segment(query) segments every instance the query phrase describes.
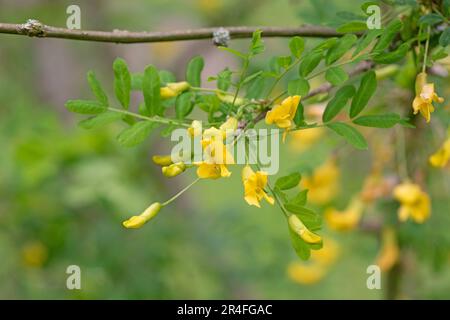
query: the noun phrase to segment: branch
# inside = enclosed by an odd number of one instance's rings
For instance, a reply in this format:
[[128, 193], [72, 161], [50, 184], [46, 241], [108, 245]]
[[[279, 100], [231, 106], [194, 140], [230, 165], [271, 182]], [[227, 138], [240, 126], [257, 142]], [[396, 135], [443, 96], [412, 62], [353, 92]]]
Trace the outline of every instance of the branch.
[[[166, 32], [133, 32], [122, 30], [115, 30], [111, 32], [82, 30], [60, 28], [46, 25], [36, 20], [29, 19], [27, 23], [23, 24], [16, 24], [0, 23], [0, 33], [46, 38], [56, 38], [87, 41], [122, 43], [143, 43], [205, 39], [212, 39], [215, 32], [223, 29], [219, 28], [206, 28], [170, 31]], [[224, 27], [224, 30], [228, 31], [231, 38], [250, 38], [253, 32], [258, 29], [263, 31], [264, 37], [289, 37], [293, 36], [316, 37], [320, 37], [324, 38], [331, 37], [341, 36], [343, 35], [328, 27], [306, 25], [301, 27], [248, 27], [244, 26], [230, 27]]]

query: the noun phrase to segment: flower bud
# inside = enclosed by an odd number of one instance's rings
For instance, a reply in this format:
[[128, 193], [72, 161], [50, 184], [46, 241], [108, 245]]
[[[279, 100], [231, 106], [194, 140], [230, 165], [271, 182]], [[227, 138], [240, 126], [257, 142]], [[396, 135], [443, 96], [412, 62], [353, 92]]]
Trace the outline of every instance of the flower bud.
[[309, 244], [317, 244], [321, 242], [322, 238], [318, 235], [312, 232], [308, 229], [307, 228], [296, 215], [292, 214], [288, 219], [289, 226], [292, 231], [299, 235], [302, 240]]
[[172, 165], [162, 167], [162, 172], [164, 176], [169, 177], [174, 177], [180, 174], [185, 171], [186, 167], [186, 165], [182, 162], [177, 162], [179, 163], [171, 164]]
[[154, 155], [152, 158], [153, 162], [158, 165], [161, 166], [168, 166], [172, 164], [173, 162], [171, 158], [171, 155]]
[[129, 219], [123, 222], [123, 226], [126, 228], [139, 228], [147, 222], [156, 216], [160, 210], [162, 206], [159, 202], [155, 202], [146, 209], [141, 215], [137, 216], [133, 216]]
[[223, 102], [231, 104], [234, 102], [234, 105], [239, 106], [243, 104], [244, 104], [244, 99], [237, 97], [236, 96], [236, 100], [233, 95], [225, 94], [224, 94], [217, 92], [217, 97]]
[[188, 82], [184, 81], [183, 82], [167, 83], [167, 87], [161, 87], [160, 90], [160, 95], [162, 99], [169, 99], [177, 96], [183, 92], [184, 91], [190, 88], [190, 86]]

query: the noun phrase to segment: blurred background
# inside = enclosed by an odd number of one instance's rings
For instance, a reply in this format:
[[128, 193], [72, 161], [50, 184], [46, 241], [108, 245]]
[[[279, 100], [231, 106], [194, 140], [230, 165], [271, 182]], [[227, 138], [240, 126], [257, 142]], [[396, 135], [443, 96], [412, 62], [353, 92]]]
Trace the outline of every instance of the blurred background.
[[[239, 61], [225, 52], [218, 50], [209, 40], [150, 44], [120, 45], [51, 39], [37, 39], [0, 33], [0, 299], [327, 299], [380, 299], [385, 297], [384, 290], [368, 290], [366, 268], [375, 262], [380, 249], [378, 236], [362, 231], [340, 234], [324, 228], [325, 239], [329, 239], [332, 265], [321, 271], [307, 269], [312, 262], [300, 262], [291, 246], [286, 223], [279, 210], [266, 204], [260, 209], [248, 206], [243, 200], [240, 174], [236, 170], [230, 179], [202, 181], [163, 211], [155, 220], [138, 230], [125, 230], [121, 224], [123, 220], [142, 211], [152, 202], [167, 199], [193, 179], [194, 171], [168, 181], [151, 162], [151, 156], [171, 151], [167, 140], [155, 135], [140, 147], [125, 149], [114, 139], [124, 125], [117, 124], [90, 131], [77, 127], [78, 116], [67, 111], [63, 105], [67, 99], [92, 97], [86, 81], [86, 72], [93, 69], [112, 99], [112, 62], [117, 57], [124, 57], [132, 72], [141, 72], [150, 63], [174, 73], [180, 81], [184, 79], [185, 65], [192, 56], [200, 54], [205, 57], [204, 85], [214, 87], [205, 80], [227, 66], [237, 69]], [[23, 23], [31, 17], [52, 26], [66, 27], [66, 7], [75, 3], [81, 7], [81, 29], [110, 30], [116, 29], [159, 31], [226, 25], [297, 26], [304, 23], [328, 25], [339, 22], [335, 12], [344, 11], [358, 12], [361, 1], [289, 0], [188, 0], [82, 1], [0, 0], [0, 22]], [[405, 271], [403, 298], [450, 298], [449, 249], [444, 245], [437, 264], [434, 257], [415, 256], [414, 261]], [[280, 174], [297, 169], [308, 172], [325, 162], [341, 140], [319, 134], [305, 138], [310, 144], [297, 143], [294, 137], [282, 147]], [[360, 188], [371, 167], [371, 152], [358, 152], [346, 146], [339, 160], [339, 182], [327, 204], [343, 208]], [[438, 228], [445, 234], [449, 226], [448, 173], [434, 172], [433, 215], [427, 225], [411, 227], [419, 244]], [[269, 56], [288, 53], [287, 39], [266, 39], [266, 55], [255, 62], [264, 65]], [[70, 265], [80, 265], [82, 290], [67, 290], [66, 285], [66, 268]], [[378, 104], [402, 100], [406, 106], [411, 98], [409, 91], [391, 92], [387, 83], [378, 99]], [[382, 144], [388, 155], [393, 152], [383, 141], [393, 132], [388, 130], [371, 145]], [[395, 219], [396, 203], [385, 200], [385, 207]], [[231, 46], [241, 48], [247, 47], [248, 40], [234, 40]], [[439, 146], [436, 136], [425, 149], [430, 152]], [[319, 202], [313, 207], [321, 212], [326, 208]], [[446, 180], [447, 189], [441, 189], [442, 180]], [[426, 248], [435, 247], [432, 242], [425, 242]], [[314, 40], [308, 40], [308, 46], [314, 45]]]

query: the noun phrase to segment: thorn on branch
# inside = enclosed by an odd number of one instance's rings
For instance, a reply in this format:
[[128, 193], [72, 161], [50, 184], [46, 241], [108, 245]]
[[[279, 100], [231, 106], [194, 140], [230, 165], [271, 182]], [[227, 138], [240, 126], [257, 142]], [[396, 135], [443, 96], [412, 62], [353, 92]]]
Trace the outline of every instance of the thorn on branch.
[[44, 37], [45, 35], [45, 25], [40, 22], [40, 21], [33, 19], [28, 19], [26, 23], [25, 24], [21, 24], [18, 28], [19, 33], [22, 34], [27, 35], [31, 37]]

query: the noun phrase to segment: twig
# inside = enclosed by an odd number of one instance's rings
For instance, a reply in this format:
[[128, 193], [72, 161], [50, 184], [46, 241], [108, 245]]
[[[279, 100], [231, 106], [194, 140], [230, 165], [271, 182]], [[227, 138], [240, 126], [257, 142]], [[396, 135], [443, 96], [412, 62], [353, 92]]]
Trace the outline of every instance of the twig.
[[[207, 39], [212, 39], [214, 35], [212, 34], [220, 28], [205, 28], [169, 31], [165, 32], [132, 32], [124, 30], [115, 30], [111, 32], [103, 31], [81, 30], [61, 28], [46, 25], [36, 20], [30, 19], [26, 24], [18, 24], [0, 23], [0, 33], [20, 35], [45, 38], [56, 38], [87, 41], [122, 43], [141, 43]], [[337, 32], [331, 28], [320, 26], [306, 25], [299, 27], [271, 27], [257, 26], [253, 27], [243, 26], [225, 27], [232, 38], [250, 38], [255, 30], [262, 30], [264, 37], [289, 37], [293, 36], [316, 37], [326, 38], [331, 37], [342, 36], [342, 34]]]

